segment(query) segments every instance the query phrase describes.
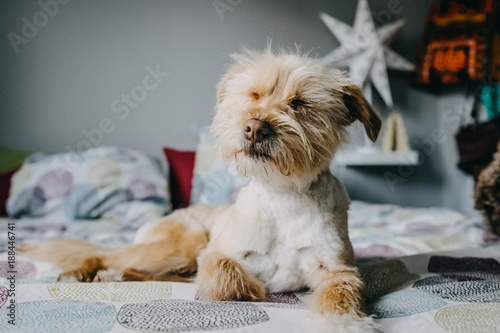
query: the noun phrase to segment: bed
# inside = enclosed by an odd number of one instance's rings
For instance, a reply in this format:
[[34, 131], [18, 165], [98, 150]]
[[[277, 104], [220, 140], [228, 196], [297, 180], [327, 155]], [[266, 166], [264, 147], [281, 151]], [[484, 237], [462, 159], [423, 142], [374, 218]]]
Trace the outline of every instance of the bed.
[[[305, 332], [310, 325], [310, 315], [305, 308], [307, 292], [269, 294], [269, 301], [264, 303], [208, 302], [197, 299], [195, 285], [188, 283], [160, 282], [137, 282], [78, 284], [55, 284], [59, 269], [47, 263], [34, 262], [17, 254], [9, 268], [8, 247], [8, 231], [16, 235], [15, 244], [25, 244], [56, 237], [80, 238], [108, 246], [117, 246], [131, 241], [136, 230], [115, 220], [51, 220], [37, 218], [13, 220], [5, 218], [1, 222], [2, 230], [0, 275], [2, 280], [0, 288], [0, 332], [43, 332], [202, 332], [210, 330], [225, 332]], [[500, 326], [500, 239], [485, 233], [480, 215], [468, 216], [444, 209], [411, 209], [388, 205], [377, 205], [354, 201], [350, 213], [351, 226], [350, 231], [362, 277], [367, 284], [368, 312], [375, 315], [388, 332], [495, 332]], [[14, 326], [9, 323], [11, 310], [9, 306], [11, 299], [15, 299]], [[7, 298], [8, 290], [13, 288], [16, 297]], [[15, 281], [8, 278], [15, 274]]]
[[[267, 302], [257, 303], [204, 301], [197, 298], [197, 287], [191, 283], [159, 282], [81, 283], [55, 284], [60, 269], [47, 263], [33, 261], [21, 255], [11, 247], [52, 238], [76, 238], [107, 246], [118, 246], [131, 242], [137, 228], [151, 218], [168, 213], [162, 210], [168, 200], [168, 191], [152, 187], [151, 183], [164, 185], [160, 179], [138, 179], [137, 174], [165, 178], [146, 156], [126, 150], [106, 149], [89, 156], [85, 167], [87, 178], [79, 177], [77, 169], [68, 169], [72, 176], [60, 173], [63, 184], [71, 177], [71, 186], [77, 186], [81, 191], [69, 191], [51, 184], [44, 190], [44, 184], [55, 179], [45, 176], [53, 171], [53, 161], [38, 157], [31, 161], [30, 177], [26, 177], [26, 171], [19, 172], [17, 183], [24, 182], [11, 192], [10, 212], [32, 212], [16, 219], [4, 218], [0, 219], [0, 332], [197, 332], [214, 331], [238, 333], [249, 332], [308, 332], [313, 318], [306, 308], [307, 291], [270, 294]], [[366, 284], [368, 313], [374, 315], [387, 332], [494, 332], [500, 330], [500, 238], [486, 232], [481, 214], [466, 215], [443, 208], [408, 208], [354, 201], [349, 212], [349, 230], [361, 275]], [[219, 186], [221, 195], [204, 198], [220, 201], [221, 197], [234, 196], [235, 187], [244, 186], [241, 182], [232, 180]], [[217, 162], [212, 161], [210, 166], [203, 162], [204, 175], [195, 175], [196, 184], [209, 176]], [[113, 191], [107, 191], [100, 181], [108, 182], [114, 178]], [[35, 163], [51, 167], [42, 172], [35, 172]], [[109, 160], [111, 155], [116, 165], [102, 164], [101, 157]], [[63, 194], [74, 193], [83, 195], [70, 200]], [[25, 191], [30, 185], [36, 190], [28, 191], [35, 197], [27, 197]], [[100, 163], [96, 173], [94, 158]], [[90, 170], [99, 176], [88, 177]], [[120, 177], [116, 178], [118, 164]], [[97, 211], [106, 208], [105, 214]], [[89, 182], [95, 187], [90, 191]]]

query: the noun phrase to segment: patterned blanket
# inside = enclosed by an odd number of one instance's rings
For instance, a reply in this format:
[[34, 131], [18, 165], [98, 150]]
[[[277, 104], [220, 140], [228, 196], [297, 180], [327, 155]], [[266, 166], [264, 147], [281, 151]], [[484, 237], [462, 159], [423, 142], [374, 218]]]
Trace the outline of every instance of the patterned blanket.
[[409, 208], [392, 205], [371, 204], [366, 202], [354, 201], [349, 212], [349, 233], [357, 258], [376, 257], [390, 258], [427, 252], [449, 250], [470, 247], [478, 247], [500, 242], [500, 238], [485, 231], [485, 226], [483, 218], [480, 213], [465, 215], [455, 211], [444, 208]]
[[[253, 332], [306, 332], [311, 325], [310, 312], [304, 307], [307, 295], [303, 293], [268, 294], [268, 303], [211, 302], [198, 299], [196, 285], [188, 283], [151, 282], [98, 283], [94, 284], [55, 284], [59, 269], [45, 263], [33, 261], [17, 255], [14, 263], [8, 256], [8, 231], [14, 232], [16, 245], [54, 237], [83, 238], [95, 243], [113, 246], [131, 242], [136, 227], [110, 220], [84, 221], [71, 221], [63, 219], [31, 219], [13, 220], [0, 220], [0, 317], [0, 332], [203, 332], [210, 330], [232, 333]], [[367, 286], [368, 300], [368, 312], [376, 316], [387, 332], [494, 332], [500, 325], [500, 246], [497, 239], [485, 233], [479, 216], [466, 216], [444, 209], [410, 209], [387, 205], [377, 205], [355, 202], [350, 213], [350, 231], [361, 274]], [[9, 230], [9, 222], [16, 225]], [[441, 252], [447, 249], [456, 249], [450, 252]], [[15, 325], [9, 323], [14, 318]], [[413, 256], [399, 257], [419, 253]]]
[[[306, 295], [301, 293], [268, 294], [269, 302], [255, 303], [202, 301], [196, 297], [196, 285], [187, 283], [159, 282], [79, 283], [54, 284], [58, 270], [44, 263], [30, 261], [17, 256], [15, 266], [15, 280], [13, 280], [6, 261], [0, 261], [0, 332], [138, 332], [202, 332], [213, 330], [229, 333], [254, 332], [306, 332], [311, 325], [311, 315], [305, 307]], [[496, 332], [500, 326], [500, 246], [443, 253], [435, 253], [392, 259], [361, 267], [360, 272], [367, 285], [368, 299], [367, 312], [376, 316], [387, 332], [464, 332], [479, 333]], [[9, 289], [16, 294], [8, 297]]]

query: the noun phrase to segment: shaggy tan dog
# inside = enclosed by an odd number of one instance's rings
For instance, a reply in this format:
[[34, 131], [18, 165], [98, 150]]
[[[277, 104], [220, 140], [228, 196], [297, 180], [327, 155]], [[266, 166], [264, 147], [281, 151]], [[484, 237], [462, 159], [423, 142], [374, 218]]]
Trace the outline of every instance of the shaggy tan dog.
[[370, 139], [376, 141], [382, 122], [362, 95], [361, 90], [338, 71], [330, 68], [320, 61], [295, 54], [276, 54], [268, 50], [263, 53], [245, 52], [234, 56], [234, 63], [219, 85], [217, 112], [211, 129], [219, 137], [218, 149], [228, 164], [234, 162], [240, 174], [252, 177], [251, 183], [240, 191], [235, 204], [218, 207], [201, 206], [179, 210], [161, 220], [148, 223], [139, 230], [133, 245], [117, 250], [108, 250], [77, 240], [58, 240], [42, 243], [29, 249], [27, 253], [37, 259], [52, 261], [64, 269], [59, 281], [78, 281], [87, 282], [143, 280], [186, 280], [195, 275], [200, 294], [204, 299], [219, 300], [264, 301], [268, 292], [281, 292], [311, 288], [311, 307], [320, 320], [313, 331], [366, 332], [376, 330], [377, 324], [363, 313], [363, 284], [359, 277], [351, 244], [348, 237], [347, 218], [349, 199], [342, 185], [328, 170], [334, 154], [347, 140], [346, 127], [357, 120], [362, 122]]

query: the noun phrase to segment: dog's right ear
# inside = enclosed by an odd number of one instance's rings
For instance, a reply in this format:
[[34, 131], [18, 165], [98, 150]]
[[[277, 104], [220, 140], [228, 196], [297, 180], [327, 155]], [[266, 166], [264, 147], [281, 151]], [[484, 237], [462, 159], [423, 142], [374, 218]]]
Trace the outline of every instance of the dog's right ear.
[[371, 141], [375, 142], [381, 130], [382, 123], [379, 117], [370, 104], [364, 96], [360, 87], [354, 84], [349, 85], [344, 87], [344, 92], [342, 97], [345, 105], [349, 112], [349, 125], [356, 120], [358, 120], [364, 125], [367, 135]]

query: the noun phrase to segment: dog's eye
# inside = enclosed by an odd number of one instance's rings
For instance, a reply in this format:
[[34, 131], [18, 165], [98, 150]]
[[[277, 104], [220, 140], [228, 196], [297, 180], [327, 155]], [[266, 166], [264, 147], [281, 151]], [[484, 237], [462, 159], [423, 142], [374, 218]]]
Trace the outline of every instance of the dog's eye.
[[260, 94], [256, 92], [251, 92], [250, 95], [255, 101], [258, 101], [260, 98]]
[[300, 98], [293, 98], [290, 102], [289, 104], [291, 108], [293, 108], [295, 111], [298, 107], [306, 105], [307, 104], [306, 101]]

